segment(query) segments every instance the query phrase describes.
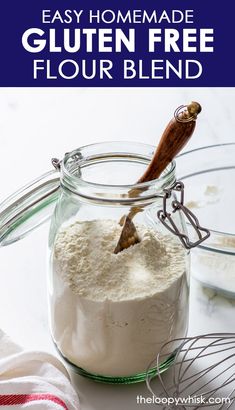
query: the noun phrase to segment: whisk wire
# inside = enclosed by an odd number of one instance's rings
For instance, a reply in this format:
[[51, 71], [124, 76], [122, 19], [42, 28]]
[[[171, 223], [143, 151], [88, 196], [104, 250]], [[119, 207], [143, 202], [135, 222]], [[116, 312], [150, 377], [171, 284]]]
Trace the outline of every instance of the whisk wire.
[[[214, 366], [210, 366], [198, 372], [182, 380], [181, 383], [183, 383], [191, 379], [194, 379], [193, 381], [194, 383], [198, 381], [201, 377], [205, 375], [211, 370], [216, 367]], [[219, 374], [210, 380], [210, 382], [213, 381], [220, 376], [225, 372], [229, 370], [230, 369], [235, 366], [235, 363], [233, 363], [233, 364], [226, 369], [227, 370], [222, 370]], [[181, 393], [189, 387], [190, 387], [190, 383], [187, 387], [179, 392]], [[203, 388], [204, 387], [207, 385], [203, 384]], [[200, 376], [198, 377], [195, 379], [195, 376]], [[200, 389], [197, 390], [200, 391]], [[197, 392], [196, 390], [195, 394]]]
[[[182, 402], [180, 406], [173, 404], [163, 408], [168, 409], [186, 410], [190, 408], [195, 410], [212, 406], [218, 410], [227, 409], [232, 409], [235, 399], [235, 374], [234, 370], [235, 364], [235, 333], [211, 333], [192, 337], [180, 338], [172, 340], [164, 344], [161, 350], [157, 356], [151, 363], [147, 371], [146, 383], [149, 390], [154, 397], [159, 397], [151, 386], [151, 382], [154, 375], [148, 371], [154, 366], [163, 391], [160, 396], [179, 398], [191, 397], [193, 400], [185, 405]], [[162, 352], [171, 350], [170, 347], [178, 345], [171, 354], [171, 360], [174, 355], [173, 366], [171, 376], [171, 382], [169, 386], [165, 385], [163, 375], [160, 370], [160, 365], [162, 358], [168, 354]], [[195, 370], [195, 363], [203, 364], [206, 358], [212, 362], [202, 369]], [[218, 397], [221, 401], [216, 404], [212, 404], [211, 398], [215, 399]], [[227, 392], [228, 386], [231, 386], [232, 390]], [[227, 402], [222, 400], [223, 397], [228, 398]], [[195, 399], [201, 399], [201, 405]]]
[[[189, 365], [187, 366], [186, 367], [182, 376], [180, 378], [180, 370], [179, 373], [179, 380], [181, 383], [182, 378], [189, 368], [197, 359], [201, 357], [201, 353], [205, 352], [208, 348], [213, 347], [215, 346], [216, 340], [213, 340], [212, 342], [207, 345], [203, 346], [196, 356], [192, 359]], [[182, 368], [183, 363], [185, 363], [185, 354], [182, 360], [180, 368]], [[200, 336], [199, 336], [195, 338], [195, 344], [200, 338]], [[192, 345], [188, 347], [187, 352], [188, 353], [191, 348]], [[208, 357], [208, 354], [207, 355]]]
[[[235, 387], [230, 394], [229, 393], [228, 398], [232, 399], [231, 400], [230, 404], [228, 405], [227, 409], [231, 408], [232, 405], [235, 398], [235, 396], [232, 397], [232, 395], [235, 391]], [[217, 410], [222, 410], [223, 403], [222, 406]]]
[[[208, 372], [214, 369], [218, 366], [223, 363], [227, 360], [235, 356], [234, 355], [234, 354], [212, 365], [205, 369], [203, 370], [205, 371], [203, 375], [208, 374]], [[223, 374], [225, 371], [225, 370], [223, 370], [212, 379], [205, 384], [204, 383], [204, 387], [206, 386], [213, 381]], [[192, 384], [186, 385], [184, 389], [180, 391], [180, 394], [186, 390]], [[233, 364], [227, 368], [226, 371], [228, 370], [235, 365]], [[182, 383], [188, 379], [184, 380], [181, 379], [183, 378], [179, 379], [179, 383], [180, 381]], [[194, 392], [196, 393], [202, 389], [200, 387], [199, 389]], [[198, 380], [200, 379], [200, 377], [196, 379], [195, 378], [194, 383]], [[193, 361], [195, 361], [194, 359]], [[195, 377], [195, 374], [194, 375]]]
[[[234, 346], [230, 347], [216, 351], [204, 354], [205, 355], [199, 355], [201, 356], [197, 358], [199, 359], [213, 355], [223, 352], [230, 350], [233, 350], [234, 348]], [[205, 346], [201, 346], [197, 348], [197, 347], [190, 349], [193, 351], [199, 349], [201, 349]], [[185, 363], [192, 360], [190, 359], [192, 358], [185, 359]], [[175, 362], [174, 365], [180, 365], [181, 362]]]

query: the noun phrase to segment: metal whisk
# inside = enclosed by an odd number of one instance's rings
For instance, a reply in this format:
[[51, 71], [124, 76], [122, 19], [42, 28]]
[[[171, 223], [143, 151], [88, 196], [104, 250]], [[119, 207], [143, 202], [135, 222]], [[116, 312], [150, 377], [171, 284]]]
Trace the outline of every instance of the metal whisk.
[[[174, 409], [181, 410], [206, 408], [219, 410], [224, 409], [235, 409], [235, 333], [214, 333], [172, 340], [164, 345], [157, 356], [148, 367], [146, 383], [149, 390], [153, 396], [155, 404], [161, 406], [161, 410]], [[160, 365], [169, 355], [174, 356], [172, 367], [166, 372], [161, 374]], [[156, 366], [157, 379], [154, 379], [153, 373], [149, 370]], [[160, 381], [160, 391], [158, 381]]]

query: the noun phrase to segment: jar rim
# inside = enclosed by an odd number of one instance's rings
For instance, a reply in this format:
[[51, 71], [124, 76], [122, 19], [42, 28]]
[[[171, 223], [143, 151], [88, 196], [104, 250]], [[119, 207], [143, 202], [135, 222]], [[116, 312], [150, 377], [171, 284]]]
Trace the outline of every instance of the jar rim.
[[[67, 166], [67, 161], [78, 153], [83, 154], [87, 152], [93, 153], [97, 150], [100, 152], [102, 148], [106, 147], [106, 151], [113, 154], [119, 149], [124, 154], [126, 151], [133, 154], [133, 147], [135, 147], [136, 154], [141, 154], [136, 156], [137, 160], [135, 162], [141, 163], [142, 157], [142, 164], [146, 164], [146, 158], [149, 162], [152, 157], [155, 147], [143, 143], [123, 142], [118, 141], [87, 145], [67, 154], [61, 162], [61, 166], [43, 175], [25, 186], [6, 199], [0, 206], [0, 246], [4, 246], [14, 242], [23, 237], [45, 221], [50, 217], [57, 201], [61, 194], [61, 188], [69, 191], [77, 195], [81, 201], [92, 202], [92, 204], [119, 206], [133, 206], [137, 203], [144, 206], [153, 202], [158, 197], [163, 196], [163, 192], [164, 188], [169, 188], [175, 183], [175, 162], [172, 162], [168, 167], [167, 171], [158, 179], [144, 183], [129, 185], [109, 185], [101, 184], [85, 181], [81, 178], [72, 174]], [[134, 197], [129, 194], [132, 188], [138, 188], [138, 192]], [[59, 175], [58, 171], [60, 167], [61, 171]], [[144, 151], [146, 155], [141, 155]]]
[[[156, 147], [152, 145], [140, 142], [126, 141], [103, 141], [105, 142], [89, 144], [83, 146], [70, 152], [66, 153], [61, 163], [61, 172], [62, 186], [65, 182], [65, 187], [69, 188], [66, 183], [67, 182], [75, 188], [78, 183], [91, 188], [108, 189], [123, 189], [127, 190], [136, 189], [142, 189], [154, 187], [156, 189], [157, 185], [160, 189], [169, 178], [171, 186], [171, 176], [172, 178], [172, 182], [176, 180], [174, 179], [176, 164], [175, 160], [172, 161], [163, 172], [159, 178], [146, 182], [130, 184], [106, 184], [88, 181], [81, 176], [75, 175], [68, 169], [68, 162], [71, 158], [75, 161], [77, 166], [84, 164], [83, 152], [89, 150], [94, 151], [92, 150], [100, 149], [100, 153], [107, 158], [110, 156], [110, 158], [114, 156], [114, 154], [122, 155], [128, 154], [128, 157], [138, 155], [139, 158], [150, 162]], [[148, 151], [152, 155], [137, 154], [131, 150], [132, 147], [139, 148], [139, 154], [142, 150]], [[103, 152], [101, 148], [106, 146], [113, 147], [113, 150], [109, 152]], [[94, 158], [99, 158], [96, 153], [84, 159], [88, 161], [94, 160]], [[120, 150], [114, 152], [114, 148], [118, 146], [123, 146], [124, 150], [120, 152]], [[129, 151], [125, 150], [128, 148], [129, 146]]]

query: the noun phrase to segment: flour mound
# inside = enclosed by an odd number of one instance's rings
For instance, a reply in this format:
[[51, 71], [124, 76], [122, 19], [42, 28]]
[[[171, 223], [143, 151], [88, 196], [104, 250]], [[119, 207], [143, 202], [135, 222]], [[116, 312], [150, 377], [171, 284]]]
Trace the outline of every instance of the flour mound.
[[112, 300], [116, 301], [143, 298], [162, 292], [185, 272], [185, 251], [179, 242], [169, 235], [162, 235], [151, 228], [140, 225], [136, 225], [141, 242], [117, 254], [113, 253], [122, 229], [116, 221], [110, 220], [90, 220], [92, 221], [77, 222], [61, 230], [57, 235], [54, 252], [54, 260], [57, 272], [69, 286], [74, 293], [96, 301]]

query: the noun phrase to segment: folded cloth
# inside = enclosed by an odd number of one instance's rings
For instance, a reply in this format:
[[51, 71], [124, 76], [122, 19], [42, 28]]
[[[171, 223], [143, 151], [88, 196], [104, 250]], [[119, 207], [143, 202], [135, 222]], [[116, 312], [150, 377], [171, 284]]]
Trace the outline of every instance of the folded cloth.
[[36, 410], [78, 410], [80, 409], [78, 396], [70, 383], [68, 374], [62, 363], [56, 358], [49, 354], [41, 352], [25, 352], [19, 346], [15, 344], [0, 330], [0, 409], [7, 410], [25, 409]]

